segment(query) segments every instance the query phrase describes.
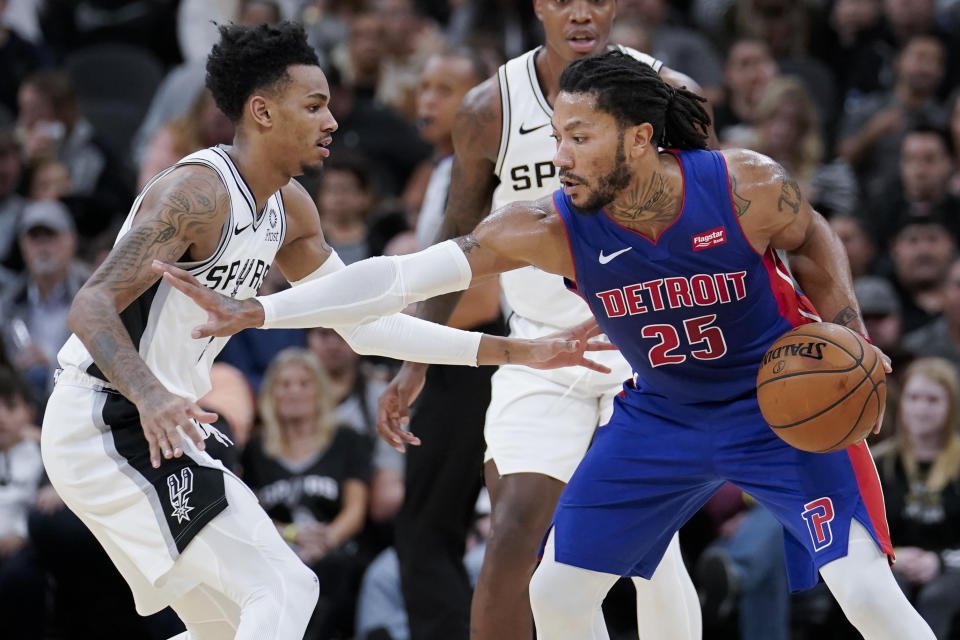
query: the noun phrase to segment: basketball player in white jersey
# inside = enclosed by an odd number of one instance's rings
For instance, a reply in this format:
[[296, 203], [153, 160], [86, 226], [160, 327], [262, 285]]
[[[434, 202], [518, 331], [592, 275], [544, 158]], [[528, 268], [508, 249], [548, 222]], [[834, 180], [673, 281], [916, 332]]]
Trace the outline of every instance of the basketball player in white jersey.
[[[44, 416], [41, 451], [51, 483], [66, 503], [95, 534], [132, 589], [138, 611], [146, 616], [170, 604], [187, 626], [180, 638], [196, 640], [290, 640], [302, 637], [317, 598], [317, 579], [282, 539], [251, 491], [208, 452], [232, 443], [207, 424], [217, 418], [196, 405], [210, 387], [210, 366], [225, 339], [190, 340], [187, 335], [204, 313], [150, 270], [154, 259], [177, 263], [210, 289], [239, 300], [255, 295], [272, 263], [296, 286], [344, 266], [325, 242], [312, 198], [291, 177], [321, 165], [337, 125], [328, 108], [329, 87], [300, 26], [287, 23], [275, 26], [220, 26], [220, 39], [207, 60], [207, 83], [219, 108], [237, 125], [234, 145], [197, 151], [153, 179], [135, 201], [112, 252], [75, 298], [68, 320], [73, 334], [58, 356], [62, 369]], [[521, 341], [464, 332], [397, 315], [386, 320], [336, 327], [356, 349], [396, 357], [472, 365], [517, 361], [556, 366], [577, 362], [596, 367], [582, 357], [585, 340]]]
[[[471, 638], [478, 640], [531, 639], [532, 625], [527, 586], [536, 564], [538, 549], [562, 490], [589, 446], [596, 425], [605, 423], [612, 411], [612, 400], [632, 371], [618, 352], [611, 352], [601, 359], [613, 372], [604, 375], [575, 368], [539, 373], [508, 365], [495, 372], [485, 429], [485, 479], [492, 501], [492, 529], [471, 609]], [[493, 209], [515, 200], [533, 200], [549, 194], [560, 186], [552, 160], [555, 148], [550, 121], [560, 73], [573, 60], [606, 50], [617, 0], [534, 0], [535, 13], [544, 25], [545, 45], [507, 62], [496, 75], [472, 90], [464, 99], [454, 125], [455, 155], [444, 223], [438, 241], [468, 233]], [[676, 536], [652, 580], [636, 579], [640, 638], [663, 640], [691, 640], [701, 637], [700, 603], [684, 566]], [[587, 305], [564, 287], [561, 278], [527, 266], [501, 275], [501, 289], [512, 311], [509, 321], [512, 336], [535, 337], [577, 324], [591, 315]], [[383, 421], [407, 420], [407, 408], [423, 385], [426, 366], [406, 363], [380, 400], [381, 434], [396, 446], [403, 447]], [[670, 83], [697, 91], [696, 83], [645, 54], [623, 48], [656, 69]], [[420, 317], [445, 322], [457, 297], [448, 296], [423, 303]], [[415, 434], [404, 432], [406, 443], [419, 444]]]

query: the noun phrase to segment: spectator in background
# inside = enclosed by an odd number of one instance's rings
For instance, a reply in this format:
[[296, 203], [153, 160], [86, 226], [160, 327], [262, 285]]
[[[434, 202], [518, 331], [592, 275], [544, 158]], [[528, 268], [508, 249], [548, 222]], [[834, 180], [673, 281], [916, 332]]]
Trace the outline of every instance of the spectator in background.
[[870, 274], [876, 273], [878, 269], [877, 261], [878, 255], [876, 246], [867, 230], [865, 221], [858, 217], [847, 214], [835, 214], [829, 218], [829, 224], [837, 234], [843, 244], [850, 263], [852, 275], [854, 279]]
[[[884, 88], [881, 72], [887, 56], [888, 45], [882, 41], [882, 0], [836, 0], [830, 10], [828, 40], [824, 48], [813, 51], [824, 61], [832, 65], [838, 84], [839, 104], [846, 110], [853, 106], [864, 96]], [[841, 59], [844, 64], [833, 64]]]
[[153, 135], [139, 168], [137, 183], [137, 189], [142, 190], [152, 177], [194, 151], [220, 144], [229, 144], [234, 138], [234, 124], [216, 107], [209, 89], [203, 88], [199, 92], [189, 110], [183, 115], [167, 123]]
[[677, 24], [675, 20], [671, 20], [671, 10], [666, 0], [621, 0], [618, 7], [618, 15], [613, 27], [615, 31], [622, 25], [637, 21], [646, 32], [647, 47], [636, 47], [630, 43], [621, 41], [612, 35], [612, 41], [637, 48], [662, 61], [664, 65], [692, 77], [701, 87], [700, 94], [715, 103], [722, 96], [723, 73], [722, 60], [710, 41], [698, 32]]
[[129, 0], [121, 2], [114, 0], [45, 0], [37, 5], [38, 16], [44, 39], [59, 60], [63, 60], [73, 51], [96, 44], [118, 42], [148, 49], [166, 65], [178, 63], [181, 58], [176, 39], [176, 2], [145, 0]]
[[44, 623], [43, 604], [45, 583], [32, 558], [32, 552], [28, 547], [27, 515], [35, 500], [43, 474], [39, 445], [30, 432], [34, 427], [34, 413], [29, 385], [9, 369], [0, 368], [0, 620], [6, 637], [28, 640], [41, 638]]
[[956, 88], [948, 101], [948, 131], [953, 150], [952, 167], [952, 171], [948, 186], [948, 191], [954, 196], [960, 197], [960, 88]]
[[430, 157], [430, 147], [420, 139], [413, 125], [399, 114], [375, 99], [370, 88], [364, 89], [341, 81], [339, 72], [334, 68], [326, 73], [331, 93], [330, 108], [338, 123], [338, 130], [331, 146], [331, 161], [346, 155], [361, 155], [369, 160], [369, 171], [377, 192], [385, 198], [400, 194], [416, 167]]
[[372, 6], [382, 22], [385, 45], [380, 77], [376, 94], [377, 99], [394, 109], [409, 120], [414, 120], [416, 116], [417, 89], [421, 70], [429, 57], [447, 47], [446, 39], [436, 24], [419, 14], [412, 0], [374, 0]]
[[816, 104], [824, 134], [830, 139], [838, 113], [838, 105], [835, 75], [824, 63], [810, 55], [812, 40], [822, 31], [816, 21], [816, 16], [811, 6], [804, 2], [796, 2], [792, 0], [735, 0], [730, 13], [731, 33], [758, 39], [767, 44], [781, 74], [799, 77]]
[[[20, 183], [23, 168], [15, 138], [11, 130], [0, 127], [0, 263], [9, 264], [16, 237], [16, 226], [22, 209], [26, 202], [16, 191]], [[0, 276], [0, 289], [2, 289], [4, 278]]]
[[942, 42], [932, 35], [916, 35], [906, 42], [896, 58], [894, 86], [891, 90], [866, 97], [845, 114], [838, 133], [838, 154], [854, 167], [867, 201], [880, 196], [885, 186], [895, 178], [901, 141], [906, 131], [916, 122], [942, 123], [945, 117], [937, 96], [944, 74], [945, 54]]
[[874, 200], [869, 208], [870, 216], [869, 223], [875, 234], [875, 239], [882, 244], [885, 239], [891, 237], [897, 221], [901, 216], [924, 217], [934, 217], [942, 220], [953, 233], [955, 240], [960, 241], [960, 198], [950, 193], [948, 188], [953, 168], [954, 151], [950, 137], [944, 129], [919, 122], [906, 131], [902, 139], [899, 157], [899, 180], [892, 182], [882, 195]]
[[300, 10], [300, 20], [304, 26], [309, 43], [316, 51], [322, 67], [326, 69], [330, 68], [332, 52], [346, 41], [349, 31], [348, 25], [354, 16], [358, 8], [353, 0], [306, 0]]
[[17, 131], [27, 163], [33, 163], [45, 158], [57, 158], [68, 168], [71, 178], [70, 195], [92, 196], [106, 167], [106, 156], [94, 140], [93, 126], [80, 114], [76, 95], [67, 76], [59, 71], [42, 71], [28, 78], [21, 84], [18, 94], [19, 114], [17, 124]]
[[749, 143], [750, 134], [748, 126], [754, 121], [757, 107], [768, 85], [777, 74], [777, 66], [766, 42], [753, 38], [740, 38], [732, 43], [728, 49], [724, 65], [724, 95], [721, 101], [714, 105], [714, 128], [722, 146], [743, 146]]
[[951, 639], [951, 622], [960, 609], [960, 533], [960, 438], [958, 434], [958, 412], [960, 408], [960, 382], [957, 371], [951, 363], [941, 358], [923, 358], [912, 363], [905, 374], [895, 436], [876, 446], [874, 454], [884, 490], [888, 522], [898, 558], [893, 570], [904, 590], [939, 640]]
[[[49, 64], [49, 55], [44, 49], [25, 39], [12, 28], [0, 20], [0, 90], [0, 126], [13, 121], [17, 112], [17, 89], [23, 79], [36, 70]], [[4, 15], [9, 0], [0, 0], [0, 16]]]
[[25, 207], [18, 227], [20, 247], [26, 266], [25, 271], [0, 298], [0, 311], [5, 319], [5, 336], [15, 365], [28, 376], [39, 397], [46, 398], [53, 381], [53, 372], [57, 365], [56, 355], [70, 334], [66, 320], [73, 297], [89, 276], [89, 271], [74, 260], [77, 243], [75, 228], [67, 208], [58, 201], [30, 203]]
[[[884, 26], [883, 36], [889, 51], [898, 51], [915, 36], [927, 34], [937, 37], [943, 45], [946, 55], [945, 73], [946, 86], [953, 87], [960, 83], [960, 36], [954, 19], [940, 19], [937, 14], [938, 4], [938, 0], [883, 0]], [[880, 75], [889, 75], [889, 71], [883, 70]]]
[[834, 213], [853, 213], [857, 206], [857, 184], [852, 170], [843, 160], [824, 164], [826, 146], [815, 105], [801, 81], [792, 76], [778, 76], [768, 84], [757, 106], [755, 116], [755, 140], [750, 148], [766, 155], [780, 163], [799, 184], [803, 193], [820, 212], [828, 216]]
[[367, 166], [358, 158], [333, 156], [326, 162], [316, 193], [315, 199], [323, 226], [326, 242], [335, 249], [345, 263], [349, 264], [370, 257], [371, 253], [367, 240], [368, 228], [368, 218], [373, 212], [377, 198]]
[[955, 259], [950, 266], [946, 276], [943, 295], [943, 311], [941, 316], [906, 335], [904, 339], [904, 346], [917, 356], [938, 356], [948, 359], [960, 370], [960, 260]]
[[307, 330], [307, 346], [318, 359], [324, 368], [335, 404], [338, 422], [349, 427], [366, 437], [371, 445], [376, 438], [377, 402], [386, 385], [381, 376], [377, 375], [367, 362], [362, 361], [358, 355], [335, 330], [323, 327], [318, 327]]
[[901, 299], [903, 314], [903, 329], [906, 334], [935, 319], [943, 310], [946, 274], [956, 255], [956, 242], [946, 223], [938, 218], [925, 216], [921, 217], [905, 217], [900, 221], [891, 246], [894, 276], [893, 282]]
[[914, 352], [904, 346], [902, 326], [901, 303], [893, 286], [887, 279], [877, 276], [863, 276], [854, 280], [854, 289], [867, 332], [873, 343], [891, 358], [893, 371], [886, 376], [887, 391], [883, 426], [879, 434], [870, 440], [871, 444], [892, 434], [894, 430], [896, 411], [901, 389], [900, 378], [906, 367], [913, 358]]
[[363, 567], [354, 538], [363, 528], [367, 509], [370, 468], [369, 448], [359, 434], [338, 424], [331, 382], [316, 357], [303, 349], [286, 349], [278, 354], [268, 370], [260, 396], [259, 406], [263, 427], [262, 437], [252, 439], [243, 454], [244, 479], [256, 492], [263, 507], [304, 562], [312, 568], [319, 578], [320, 598], [305, 638], [320, 640], [350, 634], [353, 626], [353, 611]]
[[56, 158], [43, 158], [34, 163], [27, 171], [26, 181], [28, 198], [33, 201], [49, 201], [58, 200], [67, 196], [71, 189], [71, 179], [68, 167]]

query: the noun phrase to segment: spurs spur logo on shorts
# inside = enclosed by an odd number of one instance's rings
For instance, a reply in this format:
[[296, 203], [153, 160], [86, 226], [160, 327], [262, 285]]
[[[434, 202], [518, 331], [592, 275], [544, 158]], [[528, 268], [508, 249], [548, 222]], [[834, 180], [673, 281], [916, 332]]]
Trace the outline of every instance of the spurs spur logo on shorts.
[[193, 489], [193, 474], [190, 468], [182, 468], [178, 476], [176, 473], [168, 476], [167, 480], [170, 502], [173, 509], [171, 516], [177, 518], [178, 524], [190, 520], [189, 513], [195, 508], [188, 504], [188, 498]]
[[807, 524], [813, 543], [815, 551], [819, 551], [831, 545], [833, 538], [830, 522], [834, 519], [834, 510], [832, 501], [828, 496], [810, 502], [804, 505], [804, 510], [801, 514]]

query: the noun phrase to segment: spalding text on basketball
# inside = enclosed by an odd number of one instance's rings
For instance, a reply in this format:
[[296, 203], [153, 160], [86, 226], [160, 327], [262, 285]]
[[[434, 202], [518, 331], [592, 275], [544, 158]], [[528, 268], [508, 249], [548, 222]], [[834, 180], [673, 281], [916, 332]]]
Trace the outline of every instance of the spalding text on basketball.
[[765, 354], [762, 363], [763, 367], [773, 360], [777, 360], [783, 357], [791, 356], [795, 357], [797, 356], [820, 360], [823, 358], [822, 348], [827, 343], [823, 342], [802, 342], [782, 345], [770, 350]]

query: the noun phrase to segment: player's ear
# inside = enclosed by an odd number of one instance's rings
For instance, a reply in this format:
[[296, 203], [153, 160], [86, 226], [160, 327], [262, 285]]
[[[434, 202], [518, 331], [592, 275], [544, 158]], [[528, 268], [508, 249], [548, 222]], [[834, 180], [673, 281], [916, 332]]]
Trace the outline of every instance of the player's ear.
[[248, 105], [248, 111], [253, 121], [259, 125], [265, 127], [272, 127], [272, 120], [267, 101], [263, 96], [255, 95], [250, 98]]
[[637, 157], [646, 152], [648, 147], [656, 145], [653, 142], [653, 127], [648, 123], [643, 123], [628, 128], [626, 139], [628, 142], [628, 155], [632, 157]]
[[543, 0], [532, 0], [535, 14], [538, 19], [543, 23], [542, 6]]

